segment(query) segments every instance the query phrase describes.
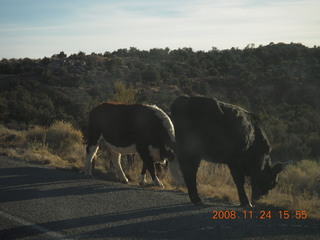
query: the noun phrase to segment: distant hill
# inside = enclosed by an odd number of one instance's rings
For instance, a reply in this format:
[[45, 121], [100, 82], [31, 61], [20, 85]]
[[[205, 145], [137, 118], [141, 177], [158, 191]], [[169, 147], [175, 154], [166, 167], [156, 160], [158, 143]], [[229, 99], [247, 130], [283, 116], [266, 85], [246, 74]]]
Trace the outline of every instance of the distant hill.
[[[63, 52], [44, 59], [1, 59], [0, 64], [0, 123], [13, 126], [49, 125], [58, 120], [68, 121], [85, 132], [88, 111], [99, 102], [113, 100], [119, 94], [127, 94], [129, 90], [135, 94], [131, 101], [155, 104], [167, 111], [175, 97], [181, 95], [197, 95], [208, 96], [239, 105], [258, 114], [273, 146], [273, 157], [280, 161], [298, 160], [304, 158], [320, 159], [320, 47], [309, 48], [299, 44], [270, 43], [269, 45], [256, 47], [249, 45], [243, 50], [233, 48], [228, 50], [193, 51], [190, 47], [175, 50], [153, 48], [146, 52], [135, 48], [122, 49], [112, 52], [86, 54], [82, 52], [68, 56]], [[116, 86], [124, 88], [122, 93], [117, 91]]]

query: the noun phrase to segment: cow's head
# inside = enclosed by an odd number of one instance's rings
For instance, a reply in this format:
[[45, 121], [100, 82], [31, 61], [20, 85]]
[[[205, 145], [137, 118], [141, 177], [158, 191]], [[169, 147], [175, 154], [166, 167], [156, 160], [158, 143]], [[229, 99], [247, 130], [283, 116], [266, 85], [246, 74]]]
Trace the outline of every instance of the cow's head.
[[171, 149], [167, 149], [164, 155], [164, 158], [168, 160], [169, 162], [174, 160], [176, 157], [176, 156], [173, 150]]
[[252, 203], [255, 203], [261, 196], [266, 195], [268, 194], [269, 190], [273, 189], [276, 185], [278, 181], [278, 178], [279, 174], [282, 170], [282, 164], [278, 163], [272, 167], [268, 164], [265, 164], [264, 168], [260, 171], [256, 172], [255, 174], [251, 176], [252, 194]]
[[163, 162], [156, 162], [154, 165], [157, 172], [158, 173], [160, 173], [167, 170], [168, 168], [168, 160], [164, 160]]

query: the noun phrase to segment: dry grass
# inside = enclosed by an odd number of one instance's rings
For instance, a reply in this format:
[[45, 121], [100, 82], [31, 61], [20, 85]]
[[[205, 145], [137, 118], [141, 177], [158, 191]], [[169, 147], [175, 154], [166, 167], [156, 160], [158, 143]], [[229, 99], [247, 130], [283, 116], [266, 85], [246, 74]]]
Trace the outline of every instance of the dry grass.
[[238, 196], [234, 182], [232, 178], [229, 170], [227, 166], [223, 164], [218, 164], [202, 161], [199, 168], [197, 176], [198, 188], [199, 194], [206, 197], [222, 199], [230, 202], [234, 203], [238, 201]]
[[23, 131], [18, 131], [10, 129], [7, 128], [2, 125], [0, 125], [0, 146], [3, 147], [9, 146], [13, 147], [23, 145], [21, 144], [25, 143], [25, 132]]
[[[307, 160], [303, 160], [293, 164], [287, 165], [284, 169], [280, 176], [279, 182], [275, 189], [271, 190], [268, 195], [261, 199], [259, 203], [273, 206], [294, 211], [307, 211], [308, 216], [315, 218], [320, 218], [319, 212], [320, 206], [320, 163], [315, 161]], [[237, 191], [228, 168], [226, 165], [209, 163], [202, 161], [198, 174], [198, 186], [199, 192], [202, 196], [226, 200], [232, 203], [239, 203]], [[248, 197], [251, 193], [250, 185], [247, 183], [245, 187]]]
[[0, 125], [0, 152], [10, 157], [23, 159], [30, 161], [35, 161], [47, 164], [51, 166], [63, 168], [81, 168], [82, 166], [85, 148], [82, 142], [83, 138], [82, 133], [78, 130], [74, 129], [70, 123], [60, 121], [53, 123], [49, 128], [45, 128], [37, 126], [31, 129], [24, 131], [20, 131], [12, 130]]
[[[304, 160], [295, 165], [288, 165], [284, 170], [281, 176], [278, 186], [274, 189], [265, 197], [259, 201], [260, 203], [290, 210], [307, 211], [308, 215], [312, 217], [319, 218], [319, 213], [317, 212], [320, 207], [319, 188], [320, 164], [316, 162], [308, 160]], [[227, 166], [223, 164], [216, 164], [203, 161], [200, 165], [197, 177], [198, 188], [199, 194], [203, 197], [214, 198], [224, 200], [234, 204], [239, 204], [237, 190]], [[178, 190], [186, 193], [187, 189], [176, 185], [174, 181], [169, 174], [165, 172], [160, 175], [161, 180], [167, 189], [172, 190]], [[136, 161], [133, 169], [124, 168], [127, 174], [132, 181], [133, 184], [136, 184], [142, 167], [141, 161]], [[248, 197], [251, 195], [251, 190], [248, 178], [245, 186]], [[150, 184], [151, 182], [150, 176], [148, 180]], [[300, 172], [299, 176], [296, 172]]]
[[[37, 126], [31, 129], [24, 131], [17, 131], [6, 128], [0, 125], [0, 152], [12, 157], [23, 159], [30, 161], [36, 161], [47, 164], [51, 166], [63, 168], [74, 168], [81, 169], [83, 166], [83, 160], [85, 153], [85, 147], [83, 144], [83, 137], [80, 131], [73, 128], [70, 123], [61, 122], [57, 122], [48, 128], [45, 128]], [[300, 162], [286, 166], [280, 176], [279, 184], [267, 196], [260, 200], [260, 203], [274, 206], [290, 210], [307, 211], [308, 215], [315, 218], [320, 218], [318, 211], [320, 207], [320, 163], [315, 161], [307, 160], [302, 160]], [[201, 196], [205, 197], [221, 199], [235, 204], [239, 203], [237, 191], [229, 170], [227, 166], [222, 164], [215, 164], [202, 161], [197, 175], [198, 189]], [[142, 160], [136, 159], [133, 165], [128, 165], [124, 155], [122, 162], [123, 168], [132, 185], [137, 184], [142, 166]], [[175, 184], [168, 171], [164, 171], [157, 175], [168, 190], [177, 190], [187, 193], [186, 189]], [[112, 172], [108, 159], [108, 153], [99, 150], [96, 162], [97, 168], [103, 171]], [[246, 192], [250, 197], [250, 186], [246, 183]], [[147, 180], [150, 185], [152, 181], [149, 174]]]

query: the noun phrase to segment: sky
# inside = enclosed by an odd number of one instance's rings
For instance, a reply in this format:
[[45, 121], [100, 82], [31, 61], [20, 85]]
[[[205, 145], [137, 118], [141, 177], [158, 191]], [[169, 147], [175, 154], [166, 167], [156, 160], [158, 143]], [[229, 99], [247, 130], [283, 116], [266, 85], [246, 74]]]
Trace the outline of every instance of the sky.
[[234, 48], [244, 49], [248, 44], [267, 45], [272, 42], [299, 43], [309, 47], [320, 46], [320, 0], [193, 0], [0, 0], [0, 60], [4, 58], [38, 58], [49, 57], [62, 51], [69, 55], [81, 51], [87, 54], [111, 52], [123, 48], [135, 47], [141, 50], [149, 50], [153, 48], [170, 48], [171, 50], [185, 47], [189, 47], [196, 51], [201, 50], [208, 51], [214, 47], [220, 50]]

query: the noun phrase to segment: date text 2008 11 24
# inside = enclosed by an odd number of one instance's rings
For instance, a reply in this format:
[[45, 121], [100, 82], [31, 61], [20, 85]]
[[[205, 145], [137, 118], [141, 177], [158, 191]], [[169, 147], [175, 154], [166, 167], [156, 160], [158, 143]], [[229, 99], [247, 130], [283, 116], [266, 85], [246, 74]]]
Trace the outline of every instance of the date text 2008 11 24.
[[263, 220], [279, 218], [277, 219], [307, 219], [308, 217], [307, 212], [305, 211], [289, 211], [285, 210], [277, 211], [273, 211], [269, 210], [269, 211], [262, 210], [257, 212], [253, 211], [244, 211], [240, 212], [232, 210], [221, 210], [217, 211], [212, 211], [212, 219], [214, 220], [229, 219], [259, 219]]

